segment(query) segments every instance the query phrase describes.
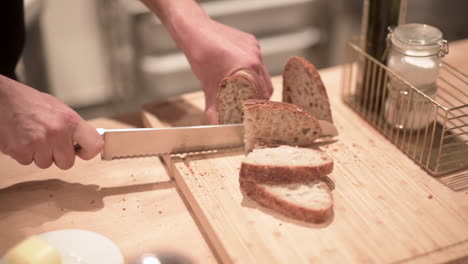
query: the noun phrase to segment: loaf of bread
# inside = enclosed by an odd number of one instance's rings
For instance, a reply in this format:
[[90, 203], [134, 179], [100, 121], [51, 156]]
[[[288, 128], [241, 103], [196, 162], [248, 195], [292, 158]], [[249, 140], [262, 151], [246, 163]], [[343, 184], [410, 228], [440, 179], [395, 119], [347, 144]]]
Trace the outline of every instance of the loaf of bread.
[[221, 81], [217, 97], [217, 102], [218, 120], [219, 124], [231, 124], [242, 123], [243, 121], [242, 100], [257, 98], [257, 94], [256, 87], [250, 75], [244, 71], [239, 71]]
[[290, 102], [275, 102], [257, 99], [256, 87], [251, 77], [247, 74], [239, 72], [223, 80], [220, 85], [217, 100], [218, 120], [220, 124], [244, 123], [244, 133], [245, 149], [248, 154], [242, 163], [239, 177], [240, 187], [243, 193], [261, 205], [272, 209], [284, 215], [298, 220], [317, 223], [325, 221], [333, 214], [333, 199], [329, 188], [323, 178], [333, 171], [333, 160], [326, 154], [317, 150], [297, 147], [298, 146], [311, 146], [322, 133], [318, 119], [331, 120], [331, 114], [326, 91], [314, 67], [301, 58], [293, 57], [288, 61], [283, 76], [285, 89], [283, 93], [283, 100]]
[[244, 140], [246, 152], [250, 152], [255, 147], [287, 145], [296, 146], [310, 146], [320, 136], [322, 131], [316, 118], [303, 109], [292, 104], [256, 99], [252, 99], [243, 101], [244, 121]]
[[325, 182], [319, 179], [304, 183], [272, 184], [260, 183], [240, 177], [240, 183], [241, 189], [246, 195], [260, 204], [292, 218], [303, 221], [316, 223], [320, 223], [325, 221], [331, 217], [333, 213], [333, 199], [330, 190]]
[[257, 182], [274, 184], [281, 183], [293, 183], [310, 181], [325, 177], [333, 171], [333, 159], [325, 153], [318, 150], [286, 146], [280, 146], [275, 148], [271, 148], [255, 149], [246, 156], [242, 162], [240, 172], [240, 177]]
[[300, 107], [306, 110], [318, 119], [333, 122], [329, 99], [324, 85], [316, 68], [304, 58], [295, 56], [290, 58], [285, 65], [283, 73], [283, 102], [291, 103]]

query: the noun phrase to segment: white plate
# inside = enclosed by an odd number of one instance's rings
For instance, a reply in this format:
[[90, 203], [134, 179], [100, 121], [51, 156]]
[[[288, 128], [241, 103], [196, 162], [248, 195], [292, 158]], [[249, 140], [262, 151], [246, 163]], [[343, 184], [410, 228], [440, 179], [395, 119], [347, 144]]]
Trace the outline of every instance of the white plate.
[[[120, 264], [124, 263], [123, 257], [118, 247], [109, 239], [99, 234], [90, 231], [75, 229], [68, 229], [49, 232], [37, 236], [46, 241], [57, 249], [61, 255], [63, 264], [100, 264], [105, 263]], [[7, 264], [5, 257], [0, 260], [0, 264]]]

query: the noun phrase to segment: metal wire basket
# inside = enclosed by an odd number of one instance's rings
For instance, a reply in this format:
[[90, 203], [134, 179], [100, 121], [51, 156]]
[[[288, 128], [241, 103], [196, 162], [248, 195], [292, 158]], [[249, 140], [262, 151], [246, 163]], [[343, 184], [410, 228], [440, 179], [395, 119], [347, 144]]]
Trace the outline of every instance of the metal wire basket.
[[[468, 75], [443, 62], [436, 82], [437, 88], [437, 93], [431, 97], [425, 94], [407, 82], [383, 64], [368, 54], [359, 47], [358, 38], [353, 38], [346, 43], [346, 58], [342, 81], [342, 97], [345, 103], [388, 139], [409, 157], [434, 176], [468, 168]], [[412, 129], [403, 128], [395, 124], [404, 124]], [[388, 105], [390, 96], [395, 105]], [[393, 91], [399, 91], [396, 95]]]

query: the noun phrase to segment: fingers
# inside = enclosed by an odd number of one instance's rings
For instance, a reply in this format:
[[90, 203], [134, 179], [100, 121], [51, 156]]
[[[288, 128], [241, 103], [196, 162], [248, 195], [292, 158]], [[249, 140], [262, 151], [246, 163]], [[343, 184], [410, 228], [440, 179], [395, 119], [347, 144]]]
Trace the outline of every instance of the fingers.
[[37, 137], [36, 142], [34, 145], [34, 161], [37, 166], [44, 169], [50, 167], [54, 163], [61, 169], [68, 169], [72, 167], [75, 159], [75, 155], [73, 143], [71, 135], [71, 130], [63, 124], [51, 123], [48, 127], [43, 137]]
[[73, 134], [73, 139], [74, 141], [82, 147], [76, 151], [76, 155], [85, 160], [89, 160], [91, 159], [101, 152], [104, 144], [102, 137], [98, 133], [95, 128], [94, 128], [88, 124], [83, 120], [77, 126]]
[[6, 154], [10, 156], [14, 159], [19, 163], [23, 165], [28, 165], [32, 163], [33, 161], [33, 152], [28, 151], [24, 151], [13, 153], [9, 153], [5, 151]]
[[16, 160], [19, 164], [24, 165], [30, 165], [33, 161], [40, 168], [44, 169], [50, 167], [53, 161], [51, 147], [45, 136], [41, 136], [41, 132], [36, 134], [25, 137], [18, 136], [19, 140], [12, 143], [9, 147], [1, 150], [6, 154]]
[[49, 134], [49, 136], [34, 140], [30, 147], [25, 146], [17, 149], [13, 153], [4, 152], [14, 158], [19, 163], [23, 165], [30, 165], [33, 161], [40, 168], [44, 169], [49, 168], [54, 162], [57, 167], [64, 170], [69, 169], [74, 165], [75, 157], [74, 141], [81, 145], [81, 149], [75, 154], [83, 159], [88, 160], [94, 157], [101, 151], [103, 144], [102, 139], [99, 135], [96, 130], [83, 121], [77, 126], [73, 136], [74, 140], [73, 140], [70, 132], [65, 131]]
[[32, 163], [33, 159], [33, 154], [31, 153], [26, 154], [28, 155], [24, 155], [17, 157], [13, 157], [16, 161], [22, 165], [30, 165]]
[[52, 150], [51, 145], [44, 139], [45, 140], [41, 140], [36, 143], [34, 149], [35, 149], [34, 154], [34, 163], [40, 168], [44, 169], [48, 168], [52, 165], [53, 161]]
[[62, 135], [58, 135], [58, 137], [53, 147], [53, 158], [54, 162], [59, 169], [65, 170], [69, 169], [74, 165], [75, 159], [75, 152], [73, 142], [70, 136], [68, 135], [60, 134]]
[[271, 80], [271, 78], [268, 72], [268, 71], [264, 65], [257, 65], [250, 70], [246, 70], [246, 72], [249, 72], [251, 77], [255, 83], [257, 90], [258, 97], [261, 99], [269, 99], [271, 96], [273, 92], [273, 86]]
[[51, 148], [45, 137], [41, 137], [37, 136], [27, 140], [23, 140], [23, 142], [16, 144], [13, 148], [4, 150], [5, 153], [10, 156], [14, 159], [19, 163], [23, 165], [30, 165], [33, 161], [40, 168], [44, 169], [50, 167], [53, 161]]

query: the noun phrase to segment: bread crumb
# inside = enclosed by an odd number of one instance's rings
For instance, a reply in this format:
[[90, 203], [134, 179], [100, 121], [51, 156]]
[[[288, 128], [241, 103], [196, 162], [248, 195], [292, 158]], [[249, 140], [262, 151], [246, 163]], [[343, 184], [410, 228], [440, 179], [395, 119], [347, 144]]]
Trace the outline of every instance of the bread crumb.
[[186, 161], [184, 161], [185, 166], [187, 167], [189, 171], [192, 175], [195, 174], [193, 170], [190, 165], [190, 162]]
[[433, 197], [434, 196], [430, 195], [429, 194], [428, 199], [432, 199]]

